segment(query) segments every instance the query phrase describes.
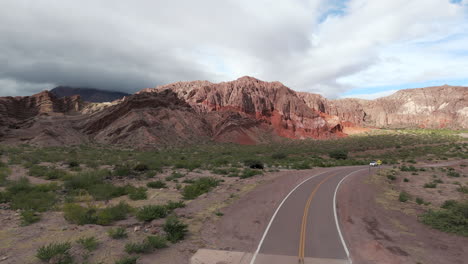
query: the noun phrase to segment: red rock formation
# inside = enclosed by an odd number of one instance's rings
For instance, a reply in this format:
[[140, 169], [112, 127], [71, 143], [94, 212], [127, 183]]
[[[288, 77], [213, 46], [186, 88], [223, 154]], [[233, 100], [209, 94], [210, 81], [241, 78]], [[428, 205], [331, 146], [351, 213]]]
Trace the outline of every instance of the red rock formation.
[[[253, 121], [262, 121], [256, 123], [256, 127], [262, 124], [264, 128], [272, 128], [275, 134], [284, 137], [297, 139], [302, 138], [327, 138], [341, 135], [341, 127], [338, 120], [323, 116], [320, 112], [310, 108], [298, 97], [296, 93], [279, 82], [265, 82], [246, 76], [233, 81], [214, 84], [206, 81], [186, 82], [181, 82], [141, 91], [140, 93], [173, 90], [179, 97], [187, 102], [200, 113], [219, 112], [229, 112], [233, 115], [238, 114]], [[223, 134], [216, 130], [217, 123], [213, 134], [218, 135]], [[242, 127], [229, 126], [233, 129], [242, 129]], [[251, 128], [253, 122], [248, 122]], [[237, 132], [242, 135], [246, 134]]]

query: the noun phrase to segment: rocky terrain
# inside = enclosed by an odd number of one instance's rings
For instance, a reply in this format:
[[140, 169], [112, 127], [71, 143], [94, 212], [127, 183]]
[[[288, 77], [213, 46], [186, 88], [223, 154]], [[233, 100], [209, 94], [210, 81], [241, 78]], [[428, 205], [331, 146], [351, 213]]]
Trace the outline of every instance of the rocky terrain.
[[407, 127], [418, 128], [450, 128], [455, 129], [468, 127], [468, 87], [443, 86], [401, 90], [392, 95], [372, 100], [354, 99], [350, 98], [335, 100], [328, 100], [319, 95], [304, 93], [298, 93], [311, 108], [317, 109], [330, 115], [338, 116], [342, 122], [346, 122], [344, 126], [368, 126], [382, 128], [403, 128]]
[[[212, 83], [204, 81], [180, 82], [143, 90], [133, 95], [123, 97], [112, 102], [97, 103], [87, 101], [107, 97], [92, 90], [59, 87], [50, 92], [45, 91], [35, 95], [23, 97], [0, 97], [0, 141], [7, 143], [26, 143], [44, 145], [80, 144], [90, 142], [138, 146], [209, 142], [210, 141], [255, 144], [283, 138], [300, 139], [310, 138], [323, 139], [342, 137], [351, 132], [349, 128], [376, 127], [468, 128], [468, 88], [447, 86], [402, 90], [390, 96], [372, 100], [351, 99], [329, 100], [317, 94], [295, 92], [279, 82], [265, 82], [246, 76], [230, 82]], [[84, 98], [79, 95], [61, 97], [61, 95], [81, 93]]]
[[119, 92], [102, 90], [90, 88], [78, 88], [63, 86], [59, 86], [49, 91], [60, 98], [72, 96], [79, 95], [83, 101], [97, 103], [110, 102], [121, 99], [126, 96], [129, 96], [130, 94]]

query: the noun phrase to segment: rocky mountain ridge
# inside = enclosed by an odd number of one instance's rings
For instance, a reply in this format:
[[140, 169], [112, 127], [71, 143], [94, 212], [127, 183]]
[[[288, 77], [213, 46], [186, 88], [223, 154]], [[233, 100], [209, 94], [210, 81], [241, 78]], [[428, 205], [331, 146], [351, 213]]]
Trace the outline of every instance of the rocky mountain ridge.
[[106, 144], [119, 144], [143, 147], [149, 146], [197, 143], [213, 141], [246, 144], [255, 144], [282, 138], [301, 139], [309, 138], [320, 139], [343, 137], [347, 127], [401, 127], [468, 128], [468, 89], [464, 87], [434, 87], [418, 89], [404, 90], [390, 96], [373, 100], [348, 99], [330, 100], [316, 94], [296, 92], [278, 82], [265, 82], [246, 76], [230, 82], [214, 83], [206, 81], [180, 82], [143, 90], [137, 93], [111, 103], [96, 103], [86, 102], [79, 96], [64, 97], [60, 98], [53, 93], [46, 91], [28, 97], [0, 97], [0, 142], [25, 143], [44, 145], [61, 145], [94, 142]]
[[82, 88], [63, 86], [59, 86], [49, 91], [59, 98], [67, 97], [72, 96], [79, 95], [83, 101], [97, 103], [110, 102], [121, 99], [126, 96], [129, 96], [130, 94], [120, 92], [112, 91], [101, 90], [92, 88]]

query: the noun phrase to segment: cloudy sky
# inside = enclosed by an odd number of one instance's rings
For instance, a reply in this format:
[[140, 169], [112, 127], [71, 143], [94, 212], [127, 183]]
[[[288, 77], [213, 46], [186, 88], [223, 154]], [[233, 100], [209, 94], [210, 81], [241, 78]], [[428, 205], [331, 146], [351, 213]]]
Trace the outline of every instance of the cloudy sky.
[[468, 0], [291, 0], [287, 1], [267, 0], [175, 0], [171, 1], [83, 0], [0, 0], [0, 95], [27, 95], [59, 85], [97, 88], [130, 92], [172, 82], [204, 79], [215, 82], [228, 81], [246, 75], [269, 81], [280, 81], [294, 90], [314, 92], [330, 97], [355, 97], [370, 98], [386, 95], [398, 89], [447, 84], [468, 86]]

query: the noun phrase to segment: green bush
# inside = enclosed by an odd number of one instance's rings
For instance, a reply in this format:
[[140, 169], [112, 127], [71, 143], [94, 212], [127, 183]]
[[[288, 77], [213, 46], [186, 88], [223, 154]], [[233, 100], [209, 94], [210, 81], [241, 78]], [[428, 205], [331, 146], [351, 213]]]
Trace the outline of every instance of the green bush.
[[88, 187], [88, 191], [90, 195], [92, 195], [94, 199], [99, 201], [100, 200], [108, 201], [113, 198], [122, 196], [128, 194], [128, 190], [127, 187], [123, 186], [115, 186], [111, 184], [107, 183], [98, 183], [100, 184], [93, 185]]
[[437, 183], [433, 182], [429, 182], [431, 183], [426, 183], [422, 186], [425, 188], [435, 188], [437, 187]]
[[66, 204], [63, 209], [64, 213], [64, 217], [67, 221], [71, 223], [80, 225], [91, 224], [108, 225], [116, 221], [122, 220], [126, 219], [128, 214], [131, 212], [132, 208], [127, 204], [121, 201], [118, 205], [107, 207], [108, 208], [99, 209], [91, 207], [85, 207], [75, 204]]
[[185, 177], [186, 176], [182, 174], [177, 172], [173, 171], [171, 175], [166, 177], [165, 180], [168, 181], [173, 181], [177, 179]]
[[300, 170], [312, 169], [311, 168], [313, 167], [306, 161], [302, 161], [304, 162], [294, 163], [293, 164], [291, 168], [293, 169]]
[[75, 168], [80, 166], [79, 162], [75, 161], [69, 161], [68, 164], [69, 168]]
[[168, 210], [166, 206], [160, 205], [147, 205], [142, 207], [137, 211], [136, 216], [138, 220], [143, 221], [151, 221], [155, 219], [158, 219], [166, 217], [168, 213]]
[[127, 256], [123, 257], [115, 262], [115, 264], [137, 264], [137, 260], [140, 258], [137, 256]]
[[81, 206], [77, 204], [65, 204], [63, 208], [64, 216], [65, 219], [69, 222], [73, 224], [81, 225], [90, 224], [95, 224], [97, 221], [97, 217], [96, 215], [97, 209], [93, 208], [88, 208]]
[[447, 174], [447, 176], [452, 177], [460, 177], [460, 173], [453, 171], [449, 171]]
[[245, 169], [240, 176], [241, 179], [249, 178], [254, 176], [262, 174], [262, 171], [249, 169]]
[[452, 201], [448, 203], [450, 204], [444, 206], [445, 208], [438, 210], [430, 210], [425, 213], [421, 215], [420, 219], [423, 223], [428, 225], [434, 228], [445, 232], [454, 233], [463, 236], [468, 236], [468, 201], [460, 202]]
[[128, 190], [128, 194], [130, 199], [133, 200], [143, 200], [147, 199], [147, 189], [143, 187], [130, 187]]
[[402, 202], [406, 202], [411, 199], [411, 197], [407, 192], [403, 191], [401, 193], [400, 191], [399, 197], [399, 201]]
[[65, 171], [51, 167], [42, 166], [38, 165], [33, 165], [33, 166], [29, 168], [29, 174], [30, 176], [39, 177], [45, 178], [51, 180], [56, 179], [60, 179], [66, 176], [67, 174]]
[[151, 252], [153, 248], [151, 244], [148, 241], [144, 241], [140, 243], [127, 243], [125, 246], [125, 251], [129, 254], [136, 253], [140, 254], [141, 253], [147, 253]]
[[457, 191], [465, 194], [468, 194], [468, 186], [462, 186], [458, 188], [457, 187]]
[[163, 229], [166, 233], [166, 237], [170, 242], [175, 243], [179, 241], [184, 239], [188, 231], [187, 227], [189, 227], [187, 225], [181, 222], [178, 218], [174, 216], [171, 216], [166, 219], [165, 225], [164, 223]]
[[184, 199], [194, 199], [202, 194], [206, 193], [210, 191], [215, 187], [219, 185], [219, 180], [216, 179], [211, 177], [203, 177], [198, 179], [193, 183], [184, 187], [182, 194]]
[[337, 160], [341, 159], [342, 160], [346, 160], [348, 157], [348, 152], [345, 150], [336, 150], [329, 153], [329, 157]]
[[44, 184], [34, 185], [30, 184], [28, 178], [22, 178], [17, 181], [12, 182], [8, 185], [6, 193], [3, 198], [9, 201], [12, 209], [17, 209], [39, 211], [41, 212], [46, 211], [52, 207], [56, 202], [56, 196], [55, 192], [58, 188], [57, 184]]
[[396, 176], [392, 175], [387, 175], [387, 179], [391, 180], [392, 181], [396, 180]]
[[416, 203], [420, 205], [423, 204], [424, 204], [424, 200], [422, 198], [418, 197], [417, 197], [415, 201], [416, 201]]
[[408, 178], [404, 178], [403, 182], [404, 181], [405, 182], [409, 182], [410, 180]]
[[170, 211], [171, 211], [178, 208], [184, 208], [185, 206], [184, 202], [182, 201], [175, 202], [171, 201], [169, 201], [165, 206], [169, 212]]
[[287, 154], [279, 152], [280, 153], [276, 153], [272, 154], [271, 158], [272, 157], [274, 159], [283, 159], [287, 158]]
[[128, 236], [126, 231], [125, 228], [121, 227], [116, 227], [118, 228], [110, 228], [107, 232], [110, 237], [114, 239], [120, 239], [127, 238]]
[[40, 215], [37, 213], [31, 210], [24, 210], [26, 211], [22, 211], [20, 215], [21, 217], [21, 224], [22, 226], [26, 226], [37, 222], [40, 221]]
[[64, 184], [65, 188], [71, 190], [76, 190], [80, 189], [87, 190], [94, 185], [103, 184], [106, 177], [110, 176], [110, 172], [107, 170], [99, 170], [97, 171], [81, 172], [75, 175], [70, 175], [66, 177]]
[[97, 249], [99, 245], [99, 241], [93, 236], [89, 237], [83, 237], [77, 240], [78, 245], [79, 244], [85, 249], [90, 252], [95, 250]]
[[71, 248], [71, 244], [68, 242], [64, 243], [52, 243], [45, 246], [40, 247], [37, 251], [36, 256], [38, 258], [42, 261], [44, 262], [48, 262], [52, 259], [54, 259], [54, 263], [61, 264], [71, 264], [72, 262], [72, 258], [69, 252]]
[[149, 169], [148, 165], [141, 163], [139, 164], [138, 164], [132, 169], [135, 171], [139, 172], [143, 172], [149, 170]]
[[408, 167], [403, 165], [403, 166], [400, 167], [400, 170], [403, 171], [415, 172], [418, 171], [417, 168], [412, 165], [408, 166]]
[[167, 184], [164, 182], [160, 180], [157, 181], [152, 182], [148, 182], [147, 184], [147, 187], [152, 188], [159, 189], [163, 188], [167, 188]]
[[153, 248], [158, 249], [164, 248], [168, 247], [167, 243], [167, 239], [165, 237], [159, 236], [155, 235], [157, 236], [148, 236], [147, 238], [148, 242]]
[[97, 218], [97, 219], [96, 223], [100, 225], [109, 225], [114, 222], [117, 221], [126, 219], [128, 215], [132, 210], [132, 208], [128, 204], [124, 202], [120, 202], [119, 204], [102, 209], [98, 210], [96, 214]]

